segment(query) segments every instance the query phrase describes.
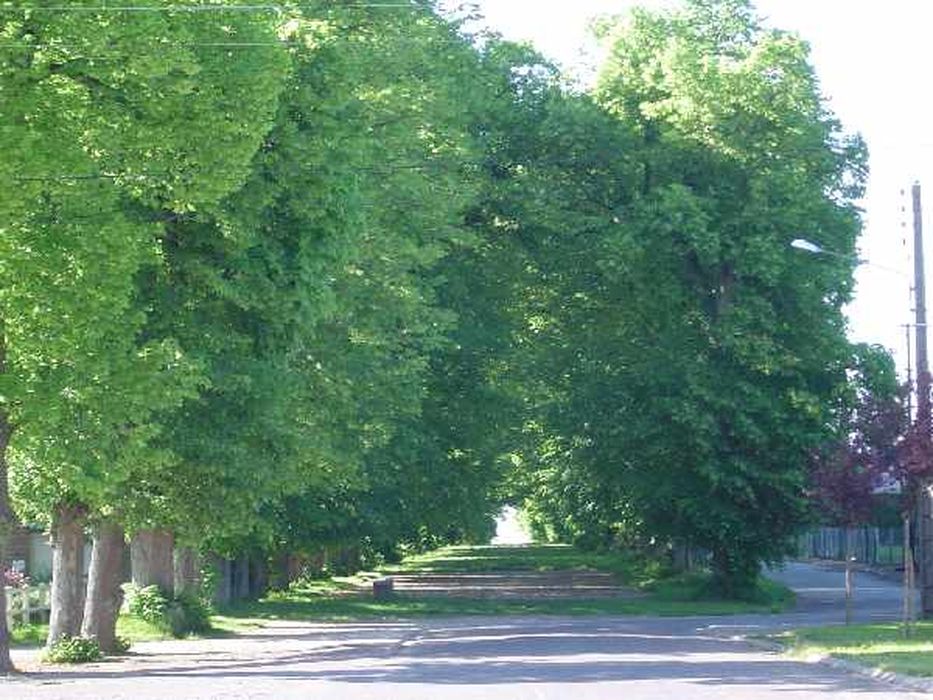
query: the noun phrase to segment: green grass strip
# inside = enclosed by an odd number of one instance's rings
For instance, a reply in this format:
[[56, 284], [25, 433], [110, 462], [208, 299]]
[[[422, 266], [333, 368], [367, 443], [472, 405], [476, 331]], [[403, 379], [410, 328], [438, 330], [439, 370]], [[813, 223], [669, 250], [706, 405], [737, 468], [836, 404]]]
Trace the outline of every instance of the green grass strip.
[[831, 656], [885, 671], [915, 676], [933, 676], [933, 622], [919, 622], [911, 625], [910, 636], [905, 636], [903, 626], [896, 623], [824, 627], [797, 630], [776, 638], [787, 646], [790, 654], [797, 657]]

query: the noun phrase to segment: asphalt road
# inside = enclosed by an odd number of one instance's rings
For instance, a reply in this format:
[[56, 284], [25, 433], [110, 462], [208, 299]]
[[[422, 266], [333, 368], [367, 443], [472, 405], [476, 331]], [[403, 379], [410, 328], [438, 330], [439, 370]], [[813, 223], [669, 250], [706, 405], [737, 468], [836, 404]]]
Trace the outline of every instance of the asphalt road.
[[[11, 681], [0, 681], [0, 698], [13, 700], [194, 699], [278, 699], [336, 698], [349, 700], [394, 699], [587, 700], [591, 699], [670, 700], [794, 700], [920, 698], [879, 682], [818, 665], [791, 661], [741, 641], [739, 634], [783, 627], [842, 622], [842, 573], [795, 563], [773, 574], [799, 590], [800, 611], [785, 615], [723, 618], [541, 617], [461, 618], [335, 625], [282, 622], [233, 639], [140, 644], [131, 659], [64, 670], [42, 670]], [[865, 619], [894, 619], [898, 616], [900, 590], [896, 583], [861, 574], [859, 615]]]

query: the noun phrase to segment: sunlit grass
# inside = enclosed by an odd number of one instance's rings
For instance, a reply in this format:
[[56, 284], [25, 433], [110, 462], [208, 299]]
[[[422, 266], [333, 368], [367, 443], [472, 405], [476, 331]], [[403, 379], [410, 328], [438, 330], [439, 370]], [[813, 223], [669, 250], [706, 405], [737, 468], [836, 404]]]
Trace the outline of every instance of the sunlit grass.
[[905, 637], [901, 624], [885, 624], [827, 627], [797, 630], [777, 638], [787, 645], [791, 655], [802, 658], [828, 656], [849, 660], [867, 666], [897, 673], [921, 676], [933, 676], [933, 622], [920, 622], [911, 626], [911, 636]]
[[270, 596], [258, 602], [245, 602], [226, 609], [222, 615], [229, 625], [235, 619], [247, 624], [259, 624], [264, 620], [299, 620], [346, 621], [358, 619], [386, 619], [432, 616], [573, 615], [637, 615], [670, 616], [721, 615], [772, 611], [772, 605], [733, 601], [682, 601], [651, 598], [637, 599], [614, 598], [569, 600], [565, 599], [502, 599], [396, 595], [392, 600], [377, 601], [368, 596], [331, 598], [325, 597], [312, 598], [298, 591]]
[[[126, 639], [132, 643], [150, 641], [159, 641], [173, 638], [169, 634], [157, 626], [126, 614], [119, 616], [117, 623], [117, 635]], [[48, 633], [48, 624], [33, 624], [26, 626], [16, 626], [12, 629], [11, 638], [11, 646], [15, 648], [34, 648], [44, 646]]]
[[423, 554], [408, 557], [402, 563], [384, 568], [387, 573], [466, 573], [508, 571], [562, 571], [566, 570], [611, 572], [629, 578], [639, 565], [638, 559], [623, 553], [599, 553], [583, 552], [569, 545], [481, 546], [462, 545], [445, 547]]
[[170, 634], [164, 629], [159, 626], [130, 615], [122, 614], [117, 621], [117, 635], [126, 639], [132, 643], [150, 641], [159, 641], [173, 638]]
[[44, 646], [48, 633], [48, 624], [30, 624], [28, 625], [17, 625], [12, 628], [11, 633], [11, 646], [14, 648], [34, 648]]
[[793, 593], [776, 583], [764, 581], [750, 601], [718, 600], [709, 595], [708, 577], [702, 574], [670, 576], [656, 562], [646, 561], [626, 553], [591, 553], [560, 545], [535, 545], [514, 547], [454, 546], [407, 558], [400, 564], [387, 567], [381, 573], [398, 574], [439, 573], [464, 574], [530, 571], [590, 571], [612, 573], [619, 587], [627, 587], [630, 594], [607, 598], [507, 598], [398, 594], [387, 600], [375, 600], [368, 591], [368, 583], [380, 573], [369, 572], [346, 578], [301, 581], [286, 591], [272, 593], [261, 601], [238, 604], [223, 611], [224, 624], [233, 624], [235, 620], [256, 624], [263, 620], [284, 619], [341, 621], [365, 618], [398, 618], [423, 616], [494, 615], [644, 615], [667, 616], [724, 615], [758, 612], [778, 612], [793, 604]]

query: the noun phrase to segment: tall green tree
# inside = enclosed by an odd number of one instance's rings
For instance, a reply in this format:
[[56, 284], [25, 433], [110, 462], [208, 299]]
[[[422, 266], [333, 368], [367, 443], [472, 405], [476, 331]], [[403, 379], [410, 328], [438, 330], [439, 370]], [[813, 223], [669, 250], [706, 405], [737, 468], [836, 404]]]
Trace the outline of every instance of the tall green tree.
[[749, 588], [761, 561], [778, 560], [801, 517], [805, 455], [823, 436], [835, 381], [845, 367], [848, 351], [841, 308], [850, 295], [852, 263], [801, 264], [787, 245], [804, 230], [835, 251], [851, 253], [860, 225], [856, 203], [865, 175], [865, 152], [859, 138], [847, 138], [821, 98], [805, 44], [793, 35], [761, 26], [749, 2], [738, 0], [689, 1], [682, 10], [656, 13], [635, 10], [628, 21], [604, 28], [609, 54], [595, 94], [600, 104], [634, 129], [639, 139], [634, 152], [641, 172], [639, 195], [626, 209], [615, 234], [604, 240], [603, 276], [619, 291], [620, 307], [606, 332], [618, 342], [611, 350], [611, 384], [604, 384], [590, 450], [607, 479], [624, 487], [649, 532], [688, 539], [710, 550], [719, 589], [734, 596]]
[[[1, 392], [5, 414], [16, 428], [12, 447], [23, 506], [41, 521], [60, 508], [73, 514], [111, 508], [115, 494], [127, 495], [118, 485], [146, 479], [147, 470], [167, 461], [164, 452], [149, 445], [158, 428], [152, 415], [178, 402], [199, 384], [196, 366], [172, 338], [147, 336], [143, 330], [148, 309], [138, 293], [137, 280], [162, 266], [158, 243], [165, 221], [209, 205], [237, 186], [268, 125], [284, 64], [281, 50], [247, 53], [218, 51], [219, 41], [276, 42], [279, 23], [240, 12], [222, 23], [207, 15], [165, 12], [157, 3], [114, 22], [123, 9], [52, 13], [30, 1], [3, 8], [2, 26], [3, 158], [0, 171], [8, 186], [0, 204], [4, 217], [0, 272], [4, 276], [0, 298], [7, 357]], [[72, 610], [52, 634], [75, 633], [81, 612]], [[52, 602], [57, 614], [69, 605], [62, 599]]]

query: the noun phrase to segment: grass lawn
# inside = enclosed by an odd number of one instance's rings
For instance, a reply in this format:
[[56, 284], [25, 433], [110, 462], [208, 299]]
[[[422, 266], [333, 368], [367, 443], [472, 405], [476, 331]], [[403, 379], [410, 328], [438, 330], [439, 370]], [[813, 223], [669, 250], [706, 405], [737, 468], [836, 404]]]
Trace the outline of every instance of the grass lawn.
[[919, 622], [911, 627], [911, 637], [905, 637], [901, 625], [895, 623], [814, 628], [798, 630], [776, 638], [789, 646], [789, 654], [802, 657], [830, 655], [867, 666], [897, 673], [918, 676], [933, 676], [933, 622]]
[[[260, 601], [241, 603], [227, 608], [211, 618], [214, 630], [206, 636], [221, 636], [246, 631], [262, 625], [265, 621], [281, 619], [335, 621], [426, 616], [487, 615], [645, 615], [668, 616], [725, 615], [758, 612], [779, 612], [793, 605], [793, 592], [777, 584], [763, 579], [752, 601], [719, 600], [708, 596], [708, 578], [701, 574], [667, 576], [660, 566], [623, 553], [606, 554], [582, 552], [570, 546], [537, 545], [521, 547], [454, 546], [412, 557], [376, 572], [362, 572], [354, 576], [297, 582], [287, 591], [273, 592]], [[368, 582], [382, 575], [429, 573], [433, 574], [516, 572], [521, 571], [595, 571], [611, 573], [620, 585], [628, 587], [634, 595], [619, 598], [565, 599], [546, 598], [524, 599], [468, 598], [457, 596], [397, 595], [388, 600], [376, 601], [368, 591]], [[123, 614], [118, 621], [117, 634], [133, 642], [169, 639], [169, 635], [157, 627]], [[48, 625], [33, 625], [13, 629], [13, 647], [43, 646]]]
[[[172, 637], [156, 626], [128, 615], [122, 615], [118, 618], [117, 627], [117, 634], [133, 643], [138, 642], [171, 639]], [[35, 648], [44, 646], [48, 633], [48, 624], [32, 624], [27, 626], [16, 626], [12, 629], [11, 640], [13, 648]]]
[[[538, 615], [656, 615], [663, 616], [724, 615], [754, 612], [780, 612], [793, 604], [793, 592], [771, 581], [763, 581], [753, 601], [731, 601], [712, 599], [705, 595], [708, 579], [697, 574], [665, 578], [658, 567], [624, 554], [601, 554], [582, 552], [570, 546], [549, 546], [499, 547], [455, 546], [408, 558], [400, 564], [385, 567], [381, 572], [365, 572], [355, 577], [297, 583], [287, 591], [272, 593], [261, 601], [240, 604], [227, 609], [219, 619], [222, 624], [257, 624], [270, 619], [331, 620], [425, 616], [534, 614]], [[473, 598], [398, 594], [389, 600], [378, 601], [366, 592], [360, 593], [357, 586], [380, 574], [463, 573], [569, 570], [601, 571], [614, 574], [619, 583], [630, 587], [640, 595], [630, 597], [582, 599], [515, 599]]]
[[11, 631], [11, 646], [14, 648], [31, 648], [43, 646], [48, 633], [48, 625], [44, 624], [31, 624], [29, 625], [18, 625], [13, 627]]
[[644, 565], [633, 557], [622, 553], [598, 553], [584, 552], [568, 545], [530, 545], [526, 546], [448, 546], [424, 554], [408, 557], [399, 564], [383, 567], [383, 573], [467, 573], [517, 571], [546, 571], [579, 570], [601, 571], [614, 573], [627, 580]]

